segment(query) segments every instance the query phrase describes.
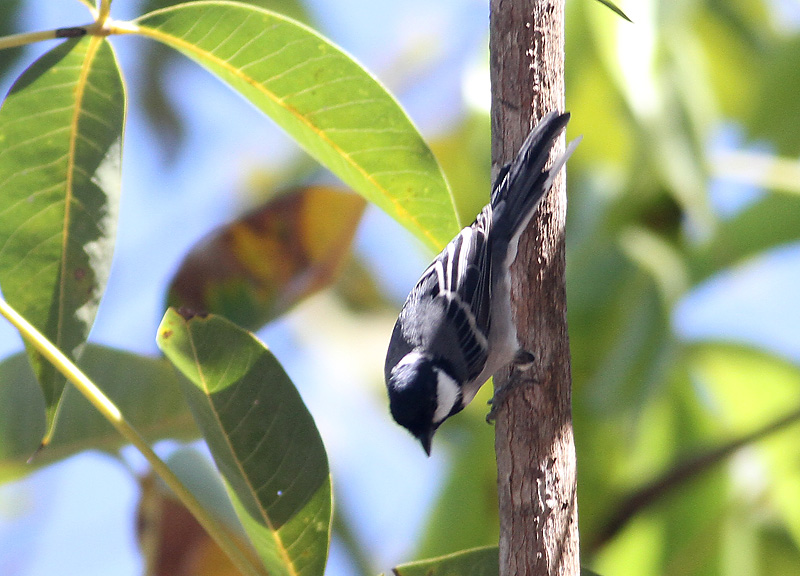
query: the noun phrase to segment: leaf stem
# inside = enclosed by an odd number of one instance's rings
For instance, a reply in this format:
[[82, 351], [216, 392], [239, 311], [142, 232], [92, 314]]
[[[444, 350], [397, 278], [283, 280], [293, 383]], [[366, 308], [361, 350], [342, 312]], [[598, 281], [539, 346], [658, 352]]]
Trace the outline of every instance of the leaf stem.
[[110, 0], [100, 0], [96, 18], [96, 22], [100, 27], [104, 26], [109, 17], [110, 11]]
[[51, 30], [16, 34], [0, 37], [0, 49], [4, 49], [22, 46], [36, 42], [54, 39], [58, 38], [58, 29]]
[[[138, 26], [129, 22], [112, 20], [107, 13], [100, 12], [93, 23], [76, 26], [59, 28], [48, 30], [15, 34], [0, 37], [0, 50], [28, 45], [37, 42], [57, 39], [74, 38], [89, 35], [106, 36], [114, 34], [130, 34], [139, 32]], [[106, 9], [108, 4], [101, 4], [101, 10], [105, 5]]]
[[141, 452], [155, 471], [196, 518], [207, 532], [227, 555], [239, 571], [245, 576], [263, 576], [263, 572], [251, 562], [223, 525], [207, 511], [171, 470], [164, 461], [159, 458], [146, 441], [127, 421], [113, 402], [72, 362], [34, 327], [11, 307], [4, 299], [0, 298], [0, 313], [19, 331], [23, 338], [27, 341], [62, 373], [116, 429], [121, 435]]
[[[101, 24], [97, 22], [78, 26], [66, 27], [34, 32], [21, 33], [0, 37], [0, 50], [5, 49], [23, 46], [37, 42], [58, 39], [75, 38], [87, 35], [97, 35], [104, 36], [112, 33], [105, 28], [108, 19]], [[121, 25], [119, 29], [124, 29]]]
[[93, 19], [97, 17], [97, 10], [92, 3], [88, 0], [78, 0], [81, 4], [85, 5], [92, 15]]

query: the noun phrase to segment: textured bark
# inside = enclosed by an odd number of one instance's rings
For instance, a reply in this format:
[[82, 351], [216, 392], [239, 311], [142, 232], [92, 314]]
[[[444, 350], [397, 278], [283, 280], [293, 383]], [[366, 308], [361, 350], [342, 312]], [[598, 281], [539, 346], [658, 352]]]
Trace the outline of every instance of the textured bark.
[[[498, 409], [496, 421], [496, 444], [500, 514], [500, 576], [579, 575], [575, 449], [571, 417], [571, 375], [566, 313], [564, 226], [566, 214], [565, 177], [562, 173], [521, 239], [516, 263], [512, 269], [512, 294], [520, 342], [536, 356], [532, 370], [514, 376], [523, 383], [513, 388], [504, 405]], [[492, 86], [492, 155], [495, 168], [512, 159], [532, 125], [550, 110], [564, 109], [564, 0], [490, 0], [490, 62]], [[497, 386], [507, 383], [509, 373], [494, 375]], [[557, 147], [563, 149], [563, 138]]]

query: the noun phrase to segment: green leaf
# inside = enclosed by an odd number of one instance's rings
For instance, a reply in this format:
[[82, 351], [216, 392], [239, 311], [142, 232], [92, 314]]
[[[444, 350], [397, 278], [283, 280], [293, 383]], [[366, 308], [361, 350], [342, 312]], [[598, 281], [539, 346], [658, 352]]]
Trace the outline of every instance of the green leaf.
[[[270, 10], [304, 23], [308, 23], [310, 16], [303, 0], [236, 0], [241, 4], [245, 4]], [[147, 0], [144, 4], [142, 12], [148, 13], [157, 10], [185, 3], [189, 0]]]
[[[88, 344], [78, 365], [92, 380], [98, 384], [136, 429], [151, 442], [166, 438], [193, 439], [199, 435], [182, 395], [175, 372], [165, 359], [147, 357], [96, 345]], [[15, 469], [20, 469], [39, 446], [45, 427], [43, 398], [24, 353], [18, 353], [0, 362], [0, 479], [11, 476]], [[97, 449], [112, 452], [124, 445], [124, 440], [107, 421], [80, 393], [70, 387], [65, 394], [57, 431], [48, 447], [37, 454], [30, 464], [39, 467], [70, 456], [84, 450]]]
[[158, 345], [187, 379], [184, 388], [190, 407], [222, 474], [239, 518], [268, 571], [274, 575], [321, 575], [324, 571], [330, 534], [332, 497], [327, 458], [322, 441], [311, 417], [293, 384], [269, 350], [251, 334], [222, 318], [213, 316], [185, 318], [170, 308], [158, 329]]
[[263, 9], [231, 2], [209, 1], [181, 5], [153, 12], [136, 21], [141, 34], [167, 44], [204, 66], [280, 125], [309, 153], [350, 186], [383, 209], [431, 247], [440, 248], [459, 231], [453, 204], [448, 187], [437, 161], [401, 107], [382, 85], [349, 56], [312, 30], [297, 22]]
[[625, 20], [632, 23], [632, 20], [615, 4], [609, 0], [596, 0], [605, 6], [621, 17]]
[[[16, 19], [22, 8], [22, 0], [6, 0], [0, 3], [0, 36], [5, 36], [16, 32]], [[2, 58], [0, 58], [0, 79], [13, 67], [23, 52], [23, 47], [16, 47], [3, 49], [0, 53], [2, 53]]]
[[[140, 98], [139, 105], [143, 110], [150, 126], [157, 135], [156, 143], [161, 157], [167, 161], [175, 159], [185, 143], [186, 135], [186, 120], [181, 109], [180, 97], [170, 93], [167, 89], [170, 77], [175, 73], [174, 63], [181, 55], [164, 45], [152, 43], [141, 52], [142, 59], [148, 63], [142, 72], [140, 79], [140, 89], [136, 91], [135, 96]], [[310, 25], [310, 16], [302, 0], [247, 0], [246, 3], [272, 10]], [[146, 0], [140, 8], [140, 13], [147, 13], [185, 2], [187, 0]]]
[[437, 558], [413, 562], [395, 567], [393, 571], [396, 576], [496, 576], [499, 572], [499, 552], [497, 546], [489, 546], [459, 552]]
[[[462, 551], [441, 557], [413, 562], [397, 566], [393, 570], [394, 576], [495, 576], [499, 574], [499, 550], [497, 546], [486, 546]], [[581, 566], [580, 576], [598, 576], [597, 574]]]
[[689, 261], [694, 281], [698, 282], [717, 272], [779, 245], [797, 241], [800, 237], [800, 228], [796, 225], [800, 218], [800, 200], [796, 195], [768, 194], [758, 202], [750, 206], [731, 219], [721, 222], [710, 242], [694, 246]]
[[[61, 43], [34, 63], [14, 84], [0, 111], [0, 286], [8, 302], [67, 355], [76, 358], [90, 331], [108, 277], [117, 222], [120, 182], [120, 169], [126, 94], [111, 44], [97, 36]], [[31, 347], [29, 356], [44, 394], [47, 420], [46, 441], [51, 436], [66, 380]]]
[[[769, 525], [786, 528], [794, 538], [796, 549], [800, 549], [800, 499], [797, 489], [800, 478], [797, 447], [800, 442], [800, 428], [796, 419], [784, 420], [787, 415], [798, 409], [798, 390], [800, 386], [800, 371], [796, 364], [776, 356], [746, 347], [719, 343], [692, 346], [690, 360], [692, 373], [706, 402], [714, 409], [713, 418], [736, 436], [753, 433], [770, 427], [773, 423], [783, 421], [783, 425], [765, 437], [758, 436], [758, 440], [739, 453], [740, 466], [732, 472], [738, 482], [733, 483], [740, 493], [738, 500], [749, 507], [754, 501], [754, 495], [769, 502], [774, 515]], [[741, 461], [746, 461], [759, 475], [759, 482], [753, 483], [750, 476], [736, 478], [735, 472], [741, 473]], [[762, 524], [763, 510], [753, 512]]]

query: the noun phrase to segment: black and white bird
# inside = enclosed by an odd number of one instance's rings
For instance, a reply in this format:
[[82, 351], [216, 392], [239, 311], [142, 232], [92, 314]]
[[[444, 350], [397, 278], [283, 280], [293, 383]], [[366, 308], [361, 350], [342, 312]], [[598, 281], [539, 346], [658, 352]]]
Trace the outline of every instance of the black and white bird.
[[577, 140], [546, 169], [546, 164], [555, 141], [567, 124], [570, 115], [551, 112], [540, 121], [527, 137], [515, 159], [501, 169], [493, 185], [490, 204], [485, 206], [472, 225], [464, 228], [431, 263], [406, 299], [393, 330], [385, 362], [385, 376], [393, 418], [416, 437], [429, 455], [433, 435], [444, 420], [462, 410], [475, 396], [482, 385], [498, 370], [515, 363], [530, 362], [532, 355], [520, 348], [512, 315], [510, 297], [510, 267], [516, 256], [519, 238], [536, 211], [541, 199], [550, 189], [554, 179], [577, 145]]

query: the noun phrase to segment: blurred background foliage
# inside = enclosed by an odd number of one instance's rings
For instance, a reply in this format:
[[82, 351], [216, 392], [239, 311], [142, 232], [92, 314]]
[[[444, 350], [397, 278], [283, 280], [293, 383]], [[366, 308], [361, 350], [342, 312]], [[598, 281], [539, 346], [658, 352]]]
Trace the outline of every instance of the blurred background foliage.
[[[573, 114], [567, 138], [584, 137], [570, 163], [567, 271], [583, 563], [602, 575], [793, 575], [800, 571], [800, 303], [800, 34], [800, 7], [789, 0], [637, 0], [617, 3], [634, 22], [629, 23], [590, 0], [567, 1], [567, 109]], [[433, 556], [497, 542], [493, 429], [484, 423], [488, 388], [460, 417], [449, 421], [430, 461], [389, 421], [381, 378], [382, 354], [399, 304], [430, 256], [408, 236], [368, 208], [349, 258], [337, 250], [321, 284], [331, 285], [259, 333], [284, 362], [314, 414], [329, 452], [337, 494], [334, 549], [329, 573], [375, 573], [389, 563]], [[93, 334], [94, 341], [151, 352], [150, 343], [136, 343], [137, 332], [151, 335], [188, 248], [198, 277], [210, 276], [195, 266], [211, 227], [234, 221], [216, 234], [236, 236], [244, 227], [236, 219], [291, 187], [300, 191], [302, 207], [313, 201], [313, 186], [333, 182], [280, 135], [254, 137], [252, 132], [273, 130], [250, 115], [239, 123], [251, 132], [240, 140], [226, 134], [227, 107], [245, 105], [212, 91], [184, 89], [212, 81], [162, 47], [139, 42], [123, 60], [123, 71], [134, 73], [127, 153], [148, 145], [163, 178], [126, 174], [125, 195], [142, 194], [153, 213], [167, 210], [153, 200], [172, 195], [183, 226], [206, 194], [227, 198], [210, 204], [188, 233], [143, 226], [154, 238], [124, 247], [124, 220], [115, 270], [126, 266], [126, 258], [153, 258], [147, 247], [164, 246], [170, 260], [152, 282], [161, 302], [141, 311], [125, 301], [125, 291], [139, 290], [123, 272], [101, 311], [110, 327]], [[397, 94], [428, 138], [456, 195], [461, 221], [468, 222], [487, 200], [490, 182], [486, 4], [471, 0], [389, 7], [350, 0], [262, 0], [250, 2], [296, 17], [333, 38], [362, 61]], [[283, 279], [286, 302], [269, 289], [269, 301], [257, 302], [259, 291], [226, 290], [224, 303], [261, 324], [272, 310], [283, 310], [311, 292]], [[313, 265], [327, 260], [313, 245], [337, 210], [309, 211], [292, 234], [265, 237], [266, 254], [280, 251], [279, 239], [302, 244]], [[231, 281], [272, 278], [259, 256], [258, 241], [224, 245], [241, 264], [230, 267]], [[20, 10], [28, 16], [24, 24], [40, 28], [35, 1], [2, 2], [0, 24], [5, 34]], [[7, 543], [22, 523], [8, 503], [24, 488], [6, 486], [0, 538]], [[118, 1], [121, 17], [176, 3], [168, 0]], [[140, 510], [165, 500], [144, 474]], [[3, 477], [19, 477], [21, 454], [3, 453]], [[128, 329], [126, 313], [109, 312], [115, 305], [147, 318], [146, 329]], [[19, 52], [0, 54], [0, 74], [21, 66]], [[159, 438], [193, 437], [196, 433], [188, 420], [185, 428], [168, 427]], [[20, 560], [0, 560], [0, 570], [17, 567], [21, 575], [38, 573]], [[139, 533], [154, 569], [158, 538]], [[204, 176], [217, 165], [233, 180], [219, 190], [219, 178]], [[207, 178], [210, 185], [182, 197], [171, 188], [197, 185]], [[197, 141], [218, 134], [220, 142], [206, 142], [214, 159], [203, 156]], [[59, 458], [94, 444], [79, 437]], [[354, 231], [361, 206], [347, 212]], [[122, 452], [126, 468], [137, 469], [135, 459]], [[141, 189], [160, 184], [148, 197]]]

